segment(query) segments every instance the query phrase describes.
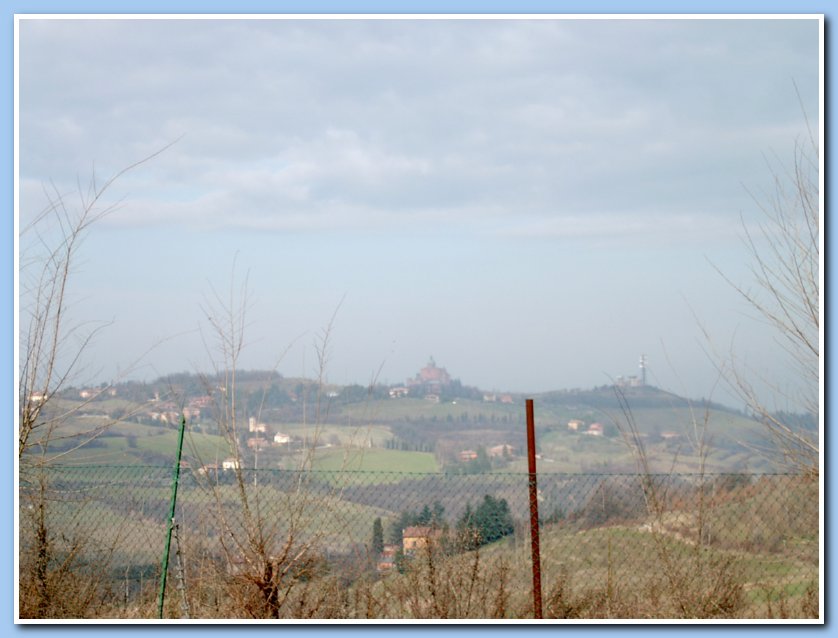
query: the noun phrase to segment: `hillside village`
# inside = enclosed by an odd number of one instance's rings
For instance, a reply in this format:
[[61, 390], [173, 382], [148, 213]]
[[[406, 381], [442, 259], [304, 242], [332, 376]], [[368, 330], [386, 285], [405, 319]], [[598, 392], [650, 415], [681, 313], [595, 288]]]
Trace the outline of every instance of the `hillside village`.
[[[314, 381], [259, 371], [239, 371], [237, 375], [235, 424], [220, 420], [229, 392], [221, 379], [182, 372], [149, 382], [131, 381], [119, 384], [67, 389], [60, 397], [84, 423], [113, 421], [120, 425], [104, 433], [111, 438], [132, 430], [130, 425], [144, 426], [143, 435], [175, 430], [183, 416], [191, 433], [236, 440], [238, 455], [220, 451], [196, 464], [196, 469], [207, 472], [223, 471], [241, 463], [267, 468], [288, 465], [306, 449], [316, 448], [324, 459], [337, 450], [367, 450], [366, 457], [407, 453], [424, 468], [465, 473], [523, 469], [526, 446], [524, 432], [523, 395], [485, 390], [465, 385], [432, 357], [403, 383], [388, 385], [317, 385]], [[646, 384], [645, 358], [641, 356], [638, 376], [618, 377], [612, 385], [589, 389], [560, 390], [536, 395], [539, 461], [550, 467], [631, 469], [631, 455], [625, 440], [625, 417], [621, 409], [623, 399], [640, 418], [637, 435], [661, 461], [676, 455], [689, 459], [693, 427], [689, 416], [697, 405], [713, 411], [720, 469], [752, 468], [760, 461], [743, 446], [749, 440], [750, 419], [721, 405], [687, 400]], [[151, 462], [162, 461], [166, 454], [154, 444], [153, 451], [144, 450], [144, 440], [137, 434], [128, 434], [129, 452]]]
[[[411, 578], [433, 558], [457, 576], [464, 561], [496, 559], [525, 546], [527, 503], [521, 496], [527, 469], [523, 395], [467, 387], [431, 357], [416, 373], [397, 385], [339, 386], [258, 371], [239, 371], [235, 389], [218, 379], [189, 374], [170, 375], [148, 383], [133, 382], [67, 390], [50, 403], [75, 415], [67, 424], [80, 432], [101, 426], [100, 435], [77, 448], [71, 432], [57, 440], [62, 463], [112, 474], [128, 469], [142, 474], [171, 469], [180, 422], [185, 420], [187, 439], [179, 470], [186, 516], [197, 516], [214, 509], [200, 498], [228, 496], [252, 489], [261, 507], [270, 505], [269, 520], [286, 520], [289, 488], [306, 475], [305, 488], [318, 505], [298, 512], [325, 543], [320, 559], [332, 569], [362, 570], [364, 581], [380, 586]], [[539, 520], [547, 548], [559, 538], [586, 538], [594, 555], [602, 551], [600, 533], [629, 533], [639, 548], [662, 523], [649, 520], [634, 453], [627, 436], [624, 405], [630, 404], [634, 441], [643, 444], [650, 472], [666, 474], [677, 489], [688, 490], [684, 477], [706, 472], [711, 485], [754, 491], [756, 483], [745, 473], [769, 469], [748, 445], [760, 427], [750, 418], [709, 402], [700, 402], [713, 444], [697, 454], [691, 439], [695, 402], [652, 387], [639, 374], [599, 388], [559, 390], [535, 395], [536, 412]], [[224, 579], [250, 578], [257, 572], [239, 549], [226, 556], [214, 555]], [[689, 522], [680, 512], [661, 532], [690, 547]], [[114, 498], [113, 508], [130, 507], [134, 516], [137, 499]], [[221, 532], [200, 530], [202, 541], [215, 542]], [[730, 491], [714, 489], [722, 509]], [[228, 518], [211, 516], [214, 525], [223, 527]], [[234, 403], [236, 419], [224, 421]], [[149, 504], [141, 500], [140, 511], [148, 513]], [[357, 573], [345, 582], [358, 586]], [[636, 548], [620, 555], [635, 556]]]

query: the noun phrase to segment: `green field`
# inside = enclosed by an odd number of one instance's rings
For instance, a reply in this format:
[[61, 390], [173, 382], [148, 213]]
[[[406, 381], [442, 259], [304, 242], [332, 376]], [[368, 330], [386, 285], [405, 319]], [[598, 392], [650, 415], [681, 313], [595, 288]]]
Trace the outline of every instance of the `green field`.
[[[167, 459], [173, 460], [176, 456], [178, 433], [174, 428], [164, 428], [132, 423], [118, 422], [108, 428], [105, 436], [98, 436], [92, 446], [84, 446], [61, 456], [61, 463], [78, 465], [97, 464], [147, 464], [150, 462], [142, 457], [144, 453], [155, 454], [153, 464], [158, 464]], [[204, 463], [214, 462], [229, 456], [229, 446], [223, 437], [200, 433], [188, 433], [184, 440], [183, 458]]]
[[482, 414], [485, 419], [506, 417], [514, 422], [519, 419], [523, 419], [524, 411], [523, 403], [513, 404], [492, 403], [459, 398], [454, 402], [433, 403], [424, 399], [410, 398], [377, 400], [367, 403], [350, 405], [342, 408], [341, 415], [355, 419], [400, 421], [406, 419], [445, 419], [450, 415], [454, 420], [467, 415], [472, 418]]
[[367, 447], [372, 440], [372, 447], [381, 447], [392, 435], [389, 428], [382, 425], [350, 424], [323, 424], [319, 425], [298, 423], [272, 425], [273, 430], [305, 439], [318, 445], [329, 444], [336, 446], [353, 447]]
[[371, 449], [331, 449], [317, 450], [315, 454], [312, 469], [323, 471], [347, 471], [419, 473], [438, 472], [439, 468], [436, 460], [433, 454], [424, 452], [411, 452], [373, 448]]

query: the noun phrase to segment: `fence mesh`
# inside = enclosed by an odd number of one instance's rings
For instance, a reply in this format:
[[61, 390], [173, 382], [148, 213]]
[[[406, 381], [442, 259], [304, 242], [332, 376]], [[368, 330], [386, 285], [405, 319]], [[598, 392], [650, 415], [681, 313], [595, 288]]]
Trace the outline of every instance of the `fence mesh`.
[[[491, 473], [474, 475], [262, 470], [222, 470], [207, 474], [184, 468], [180, 477], [164, 611], [166, 618], [532, 618], [528, 475]], [[819, 616], [819, 494], [817, 481], [794, 475], [591, 475], [538, 474], [544, 615], [553, 618], [746, 618]], [[172, 491], [172, 467], [58, 466], [20, 479], [20, 617], [155, 618]]]

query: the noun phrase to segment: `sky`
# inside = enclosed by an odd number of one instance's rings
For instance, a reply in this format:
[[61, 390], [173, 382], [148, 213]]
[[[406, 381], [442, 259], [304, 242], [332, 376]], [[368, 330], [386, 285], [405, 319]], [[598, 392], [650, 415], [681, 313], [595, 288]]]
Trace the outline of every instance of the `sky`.
[[121, 375], [148, 380], [176, 371], [206, 371], [217, 356], [209, 325], [231, 290], [249, 290], [243, 368], [273, 368], [290, 377], [317, 375], [316, 343], [331, 322], [326, 376], [331, 383], [404, 382], [432, 357], [466, 385], [522, 393], [604, 385], [619, 375], [636, 375], [638, 357], [646, 354], [650, 383], [689, 397], [710, 397], [742, 408], [719, 382], [711, 351], [731, 352], [784, 388], [795, 385], [775, 338], [719, 273], [748, 288], [752, 281], [742, 233], [759, 231], [759, 200], [772, 189], [772, 169], [790, 164], [797, 144], [819, 125], [819, 26], [816, 20], [615, 19], [67, 20], [26, 19], [19, 24], [19, 218], [22, 226], [46, 205], [45, 189], [56, 189], [72, 207], [94, 174], [98, 183], [165, 147], [164, 151], [117, 179], [104, 199], [119, 206], [89, 231], [73, 271], [70, 314], [77, 323], [108, 322], [87, 351], [82, 383], [118, 380]]

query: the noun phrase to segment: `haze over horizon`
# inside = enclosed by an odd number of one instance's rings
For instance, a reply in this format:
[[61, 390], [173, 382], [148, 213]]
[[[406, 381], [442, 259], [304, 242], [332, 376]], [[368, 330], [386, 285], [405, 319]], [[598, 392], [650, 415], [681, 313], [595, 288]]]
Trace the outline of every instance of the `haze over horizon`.
[[797, 143], [819, 127], [819, 23], [813, 19], [623, 19], [373, 20], [360, 18], [319, 20], [24, 19], [19, 28], [19, 216], [21, 227], [44, 207], [50, 183], [73, 204], [94, 170], [99, 181], [175, 141], [165, 152], [122, 177], [108, 194], [120, 207], [94, 227], [79, 252], [71, 295], [74, 322], [111, 322], [89, 348], [84, 382], [111, 381], [143, 357], [129, 377], [148, 380], [174, 372], [210, 370], [208, 321], [214, 290], [226, 298], [232, 280], [252, 290], [241, 368], [276, 368], [285, 376], [313, 376], [318, 362], [313, 344], [334, 314], [327, 378], [335, 384], [401, 383], [432, 357], [466, 385], [519, 393], [593, 387], [636, 373], [638, 356], [648, 356], [649, 383], [691, 398], [706, 397], [741, 408], [720, 383], [709, 351], [734, 352], [748, 365], [793, 394], [796, 380], [772, 334], [719, 272], [747, 288], [753, 280], [742, 241], [744, 227], [761, 243], [759, 201], [772, 192], [772, 171], [789, 167]]

